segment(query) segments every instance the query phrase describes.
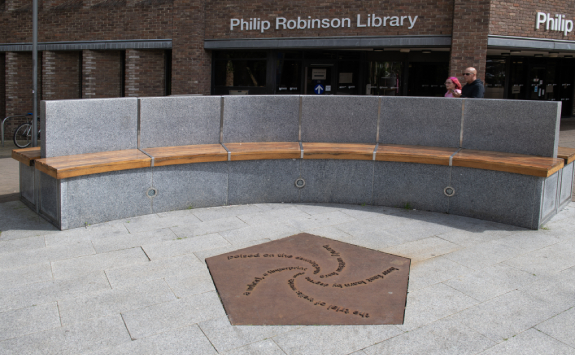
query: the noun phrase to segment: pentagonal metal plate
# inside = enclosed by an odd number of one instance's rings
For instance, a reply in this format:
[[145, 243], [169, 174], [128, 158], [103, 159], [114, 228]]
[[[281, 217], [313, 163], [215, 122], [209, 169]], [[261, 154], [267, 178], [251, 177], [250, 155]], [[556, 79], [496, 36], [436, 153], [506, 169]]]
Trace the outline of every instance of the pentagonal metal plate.
[[211, 275], [232, 325], [334, 325], [403, 324], [408, 282], [410, 259], [405, 258], [309, 234], [304, 233], [206, 259]]

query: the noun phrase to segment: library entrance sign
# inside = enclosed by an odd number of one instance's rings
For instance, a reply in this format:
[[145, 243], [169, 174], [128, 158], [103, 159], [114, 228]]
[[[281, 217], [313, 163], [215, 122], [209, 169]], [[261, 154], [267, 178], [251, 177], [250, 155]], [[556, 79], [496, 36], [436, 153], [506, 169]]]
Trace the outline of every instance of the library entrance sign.
[[405, 258], [309, 234], [304, 233], [206, 259], [207, 264], [231, 324], [236, 325], [333, 325], [402, 324], [405, 309], [410, 260]]

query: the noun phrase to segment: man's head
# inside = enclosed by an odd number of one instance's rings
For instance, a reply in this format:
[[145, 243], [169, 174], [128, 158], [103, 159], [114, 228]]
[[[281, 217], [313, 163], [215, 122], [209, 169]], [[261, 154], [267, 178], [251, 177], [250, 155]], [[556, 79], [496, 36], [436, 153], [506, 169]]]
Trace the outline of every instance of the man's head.
[[473, 82], [477, 79], [477, 71], [476, 69], [472, 67], [467, 67], [463, 73], [464, 81], [469, 84]]

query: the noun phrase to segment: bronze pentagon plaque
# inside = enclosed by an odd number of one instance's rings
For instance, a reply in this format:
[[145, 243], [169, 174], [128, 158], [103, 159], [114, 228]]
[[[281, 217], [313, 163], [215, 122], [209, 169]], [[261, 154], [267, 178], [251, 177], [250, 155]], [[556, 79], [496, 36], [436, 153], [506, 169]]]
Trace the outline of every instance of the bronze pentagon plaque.
[[403, 324], [410, 263], [409, 259], [309, 234], [305, 233], [209, 258], [206, 261], [216, 287], [232, 325], [338, 325]]

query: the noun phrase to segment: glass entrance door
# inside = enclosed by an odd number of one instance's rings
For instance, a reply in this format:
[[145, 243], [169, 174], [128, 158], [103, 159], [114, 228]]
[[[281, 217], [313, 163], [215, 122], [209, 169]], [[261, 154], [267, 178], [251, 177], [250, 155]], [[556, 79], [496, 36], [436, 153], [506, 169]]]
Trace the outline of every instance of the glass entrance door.
[[327, 64], [310, 64], [305, 67], [305, 87], [304, 94], [309, 95], [330, 95], [334, 94], [335, 89], [333, 85], [334, 82], [333, 77], [333, 65]]
[[532, 65], [529, 69], [528, 77], [529, 83], [529, 99], [534, 100], [545, 100], [545, 89], [546, 67], [541, 65]]

